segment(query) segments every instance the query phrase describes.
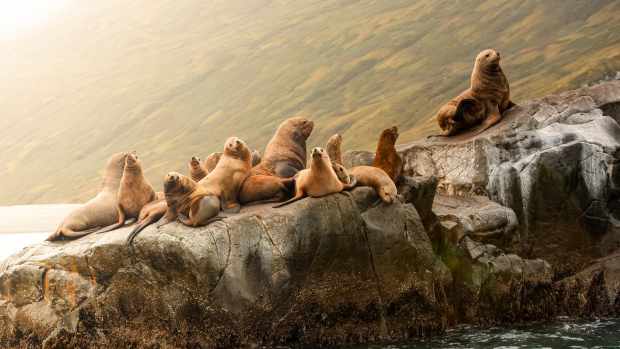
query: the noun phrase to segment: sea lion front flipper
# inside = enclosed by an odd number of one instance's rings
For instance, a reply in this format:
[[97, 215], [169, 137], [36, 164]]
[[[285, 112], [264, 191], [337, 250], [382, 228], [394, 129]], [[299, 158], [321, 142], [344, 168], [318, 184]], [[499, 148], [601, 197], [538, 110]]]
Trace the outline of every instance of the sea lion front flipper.
[[351, 190], [356, 186], [357, 182], [357, 178], [353, 175], [351, 174], [349, 175], [350, 179], [349, 183], [343, 185], [343, 190], [347, 191], [350, 190]]
[[476, 110], [479, 109], [478, 101], [472, 98], [465, 98], [460, 100], [456, 108], [453, 118], [454, 121], [459, 122], [466, 120], [466, 113], [475, 113]]
[[494, 105], [490, 110], [489, 114], [487, 116], [484, 120], [481, 125], [474, 130], [474, 135], [478, 135], [490, 128], [496, 124], [500, 121], [502, 117], [498, 107], [497, 105]]
[[275, 175], [279, 177], [286, 178], [292, 177], [296, 175], [296, 174], [299, 170], [290, 165], [289, 162], [285, 161], [281, 161], [277, 163], [276, 163], [274, 171]]

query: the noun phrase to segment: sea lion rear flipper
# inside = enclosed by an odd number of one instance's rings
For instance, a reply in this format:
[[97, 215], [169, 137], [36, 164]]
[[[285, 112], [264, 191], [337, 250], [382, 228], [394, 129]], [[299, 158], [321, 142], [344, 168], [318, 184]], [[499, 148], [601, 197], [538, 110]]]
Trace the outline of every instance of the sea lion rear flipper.
[[68, 228], [59, 228], [56, 232], [46, 239], [48, 241], [55, 241], [59, 240], [63, 237], [73, 239], [79, 238], [86, 235], [91, 234], [101, 228], [99, 227], [95, 227], [81, 231], [75, 231]]
[[299, 194], [292, 198], [286, 201], [279, 204], [273, 206], [273, 208], [279, 208], [294, 202], [300, 200], [304, 198], [306, 196], [302, 193], [299, 193]]

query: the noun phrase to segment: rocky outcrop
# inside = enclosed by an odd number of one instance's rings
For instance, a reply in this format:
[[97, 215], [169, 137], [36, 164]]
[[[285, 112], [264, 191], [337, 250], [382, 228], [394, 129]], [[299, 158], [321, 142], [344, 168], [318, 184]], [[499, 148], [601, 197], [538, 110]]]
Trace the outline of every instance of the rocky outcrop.
[[[392, 205], [378, 204], [374, 191], [367, 187], [318, 199], [308, 198], [277, 210], [264, 205], [243, 207], [241, 213], [201, 228], [189, 228], [174, 222], [159, 229], [150, 226], [138, 236], [133, 250], [124, 245], [129, 228], [67, 242], [46, 242], [27, 248], [0, 264], [0, 347], [222, 347], [292, 345], [328, 345], [401, 341], [411, 337], [438, 333], [458, 323], [488, 324], [546, 320], [559, 315], [579, 316], [614, 315], [620, 311], [620, 254], [617, 249], [620, 238], [620, 125], [620, 82], [614, 81], [525, 103], [511, 110], [500, 124], [481, 135], [467, 141], [427, 140], [400, 146], [405, 175], [399, 182], [400, 200]], [[344, 153], [347, 166], [368, 164], [374, 153], [358, 151]]]
[[398, 147], [405, 162], [403, 172], [409, 175], [433, 176], [438, 178], [438, 192], [443, 195], [462, 196], [482, 195], [503, 206], [510, 208], [518, 217], [520, 241], [519, 250], [525, 255], [545, 258], [561, 273], [569, 273], [578, 270], [594, 257], [604, 255], [619, 247], [620, 235], [618, 230], [620, 187], [620, 113], [620, 81], [609, 81], [598, 85], [522, 103], [508, 112], [501, 123], [478, 136], [465, 141], [454, 141], [438, 138], [416, 142]]

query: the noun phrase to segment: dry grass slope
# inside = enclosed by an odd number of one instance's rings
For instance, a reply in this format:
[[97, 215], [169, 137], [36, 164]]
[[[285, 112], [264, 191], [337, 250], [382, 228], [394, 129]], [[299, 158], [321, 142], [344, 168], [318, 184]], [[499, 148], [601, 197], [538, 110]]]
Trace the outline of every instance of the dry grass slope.
[[511, 82], [514, 99], [518, 101], [582, 85], [620, 70], [620, 1], [479, 1], [404, 1], [336, 0], [314, 1], [284, 0], [226, 0], [206, 1], [138, 0], [128, 1], [112, 0], [103, 2], [71, 2], [70, 11], [40, 31], [18, 42], [1, 42], [4, 83], [0, 85], [0, 104], [3, 108], [0, 123], [0, 204], [66, 202], [82, 201], [97, 191], [98, 177], [107, 156], [118, 150], [136, 150], [141, 154], [149, 179], [158, 186], [167, 170], [185, 170], [185, 162], [194, 154], [202, 156], [219, 149], [230, 134], [243, 138], [253, 147], [262, 149], [280, 121], [292, 115], [306, 115], [318, 124], [309, 142], [320, 145], [335, 131], [344, 134], [344, 147], [372, 149], [381, 129], [398, 124], [403, 143], [433, 132], [435, 125], [429, 120], [440, 105], [466, 87], [474, 55], [480, 50], [491, 46], [502, 52], [504, 68]]

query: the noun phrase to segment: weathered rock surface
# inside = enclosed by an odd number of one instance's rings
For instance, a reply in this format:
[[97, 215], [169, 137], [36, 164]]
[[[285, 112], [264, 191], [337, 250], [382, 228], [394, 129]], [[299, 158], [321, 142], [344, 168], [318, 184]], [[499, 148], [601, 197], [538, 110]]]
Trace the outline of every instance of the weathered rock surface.
[[502, 122], [475, 138], [464, 141], [456, 141], [437, 138], [411, 143], [398, 148], [404, 160], [404, 173], [409, 175], [434, 176], [438, 178], [438, 192], [445, 195], [458, 196], [484, 195], [496, 202], [513, 210], [519, 222], [520, 248], [525, 255], [545, 258], [562, 273], [572, 268], [580, 269], [593, 257], [605, 255], [619, 247], [620, 236], [618, 228], [620, 189], [620, 81], [610, 81], [596, 85], [523, 103], [509, 111]]
[[176, 345], [229, 346], [257, 343], [350, 343], [405, 339], [410, 336], [441, 332], [447, 325], [448, 301], [444, 293], [451, 283], [451, 273], [435, 255], [415, 208], [408, 204], [369, 206], [377, 200], [371, 188], [359, 188], [350, 197], [340, 194], [321, 199], [307, 199], [281, 209], [260, 206], [244, 208], [241, 214], [203, 228], [191, 229], [174, 223], [158, 229], [148, 228], [135, 240], [135, 255], [124, 245], [129, 228], [100, 235], [91, 235], [72, 242], [45, 243], [29, 248], [5, 261], [0, 268], [0, 344], [43, 343], [51, 348], [69, 345], [151, 346], [162, 341]]

